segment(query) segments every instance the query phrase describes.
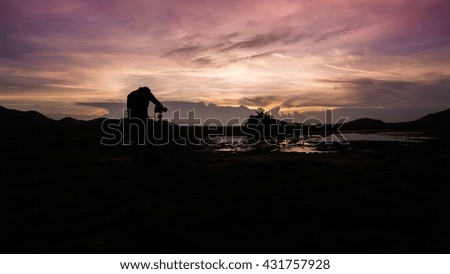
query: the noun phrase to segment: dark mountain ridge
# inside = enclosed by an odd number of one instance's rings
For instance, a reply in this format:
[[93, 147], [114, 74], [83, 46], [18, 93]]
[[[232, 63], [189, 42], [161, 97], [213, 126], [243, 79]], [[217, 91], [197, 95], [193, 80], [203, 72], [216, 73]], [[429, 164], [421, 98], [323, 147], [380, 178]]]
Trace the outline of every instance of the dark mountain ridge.
[[[65, 126], [69, 127], [74, 126], [98, 126], [107, 118], [98, 118], [91, 120], [80, 120], [70, 117], [66, 117], [60, 120], [54, 120], [36, 111], [22, 111], [10, 109], [0, 106], [0, 126], [19, 127], [31, 127], [54, 126]], [[450, 109], [445, 109], [447, 110], [429, 114], [417, 120], [407, 122], [393, 123], [386, 123], [380, 120], [368, 118], [362, 118], [351, 121], [342, 125], [342, 129], [419, 129], [442, 128], [449, 128], [450, 122]]]
[[48, 117], [36, 111], [21, 111], [7, 108], [0, 106], [0, 126], [15, 127], [43, 127], [66, 126], [92, 126], [101, 124], [105, 118], [99, 118], [87, 121], [83, 120], [79, 120], [71, 117], [66, 117], [60, 120], [55, 120]]

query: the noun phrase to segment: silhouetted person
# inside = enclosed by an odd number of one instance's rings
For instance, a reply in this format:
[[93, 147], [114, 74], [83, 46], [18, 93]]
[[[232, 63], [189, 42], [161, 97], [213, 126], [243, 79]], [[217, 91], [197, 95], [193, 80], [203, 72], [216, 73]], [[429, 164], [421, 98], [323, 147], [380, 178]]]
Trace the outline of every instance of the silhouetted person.
[[147, 125], [149, 116], [148, 115], [148, 110], [149, 102], [155, 103], [155, 112], [159, 113], [168, 111], [157, 98], [152, 94], [151, 90], [147, 87], [141, 87], [136, 90], [131, 92], [127, 97], [127, 105], [129, 121], [130, 122], [129, 126], [131, 138], [132, 154], [134, 164], [135, 163], [139, 163], [141, 159], [141, 155], [144, 150], [143, 147], [147, 145], [146, 134], [148, 134], [148, 130]]
[[127, 106], [129, 118], [137, 118], [141, 119], [145, 121], [148, 117], [148, 111], [149, 101], [156, 105], [155, 112], [164, 112], [168, 110], [166, 109], [156, 97], [152, 94], [151, 90], [147, 87], [140, 87], [140, 88], [130, 93], [127, 97]]

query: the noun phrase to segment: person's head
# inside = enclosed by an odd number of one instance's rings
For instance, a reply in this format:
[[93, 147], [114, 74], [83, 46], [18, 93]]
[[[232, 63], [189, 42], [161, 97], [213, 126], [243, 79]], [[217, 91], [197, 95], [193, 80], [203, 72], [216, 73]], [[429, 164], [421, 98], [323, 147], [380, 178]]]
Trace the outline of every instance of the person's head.
[[151, 92], [151, 90], [147, 87], [139, 87], [139, 89], [137, 90], [144, 92]]

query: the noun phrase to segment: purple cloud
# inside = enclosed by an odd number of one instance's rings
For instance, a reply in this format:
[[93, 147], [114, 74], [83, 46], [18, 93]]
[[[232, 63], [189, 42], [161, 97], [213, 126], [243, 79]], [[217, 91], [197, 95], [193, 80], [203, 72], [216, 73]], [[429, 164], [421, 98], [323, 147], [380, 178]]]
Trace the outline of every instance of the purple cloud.
[[405, 5], [404, 0], [358, 1], [296, 1], [286, 0], [202, 1], [160, 0], [148, 1], [74, 0], [22, 1], [2, 0], [0, 6], [0, 103], [7, 106], [22, 100], [29, 103], [28, 108], [38, 108], [49, 113], [61, 112], [61, 108], [52, 110], [53, 102], [59, 102], [72, 111], [79, 106], [78, 114], [85, 110], [75, 102], [120, 101], [137, 86], [147, 85], [156, 89], [163, 100], [192, 100], [237, 106], [242, 102], [253, 108], [260, 104], [270, 107], [281, 106], [280, 112], [310, 110], [306, 107], [366, 105], [370, 102], [382, 106], [405, 105], [441, 108], [443, 104], [448, 104], [446, 80], [450, 74], [449, 62], [450, 50], [450, 22], [447, 15], [450, 5], [448, 1], [435, 0], [427, 1], [411, 0]]

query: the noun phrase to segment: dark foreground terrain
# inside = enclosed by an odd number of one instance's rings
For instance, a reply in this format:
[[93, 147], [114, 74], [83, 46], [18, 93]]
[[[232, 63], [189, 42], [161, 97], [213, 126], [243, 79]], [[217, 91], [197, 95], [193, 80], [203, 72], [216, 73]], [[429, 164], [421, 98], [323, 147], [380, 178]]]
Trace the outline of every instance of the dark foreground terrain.
[[131, 165], [127, 147], [106, 147], [99, 145], [100, 136], [95, 128], [68, 128], [2, 130], [0, 138], [1, 181], [0, 185], [1, 221], [0, 252], [5, 253], [311, 253], [450, 253], [450, 215], [449, 140], [446, 136], [420, 143], [388, 142], [353, 142], [348, 146], [336, 148], [339, 153], [327, 154], [309, 154], [253, 151], [246, 153], [219, 152], [201, 147], [166, 146], [160, 150], [161, 160], [136, 167]]

